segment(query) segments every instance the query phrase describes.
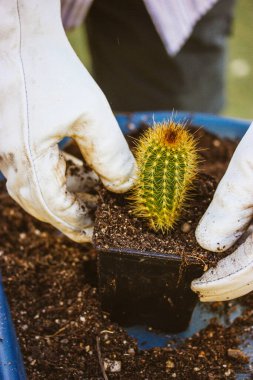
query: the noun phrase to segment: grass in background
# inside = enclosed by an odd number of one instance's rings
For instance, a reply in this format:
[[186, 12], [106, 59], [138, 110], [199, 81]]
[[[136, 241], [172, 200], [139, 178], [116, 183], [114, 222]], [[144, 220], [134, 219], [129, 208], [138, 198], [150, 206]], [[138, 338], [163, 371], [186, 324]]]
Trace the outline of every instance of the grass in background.
[[[233, 32], [229, 42], [229, 53], [226, 77], [227, 81], [227, 104], [223, 112], [223, 115], [249, 119], [253, 119], [253, 33], [253, 0], [237, 0]], [[91, 71], [91, 63], [87, 40], [84, 28], [79, 28], [67, 34], [68, 35], [70, 42], [80, 58], [88, 70]]]
[[79, 27], [72, 31], [67, 33], [68, 38], [73, 48], [77, 54], [80, 59], [88, 70], [91, 72], [91, 62], [87, 39], [84, 27]]
[[227, 73], [227, 105], [224, 110], [223, 114], [225, 115], [249, 119], [253, 119], [253, 36], [253, 0], [237, 0], [233, 32], [229, 45], [229, 59]]

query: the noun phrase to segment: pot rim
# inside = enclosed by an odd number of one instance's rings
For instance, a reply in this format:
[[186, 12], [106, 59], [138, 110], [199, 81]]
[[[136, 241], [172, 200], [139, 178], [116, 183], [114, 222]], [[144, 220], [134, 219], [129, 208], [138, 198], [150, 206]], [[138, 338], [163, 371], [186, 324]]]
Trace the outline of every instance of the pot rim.
[[[113, 247], [107, 248], [94, 244], [94, 248], [98, 251], [104, 253], [121, 254], [125, 254], [129, 256], [129, 257], [138, 256], [144, 258], [154, 259], [158, 259], [175, 262], [180, 263], [182, 262], [182, 256], [176, 254], [170, 253], [163, 253], [152, 251], [143, 251], [135, 249], [127, 248], [115, 248]], [[185, 256], [184, 258], [186, 258], [188, 264], [192, 264], [199, 265], [203, 267], [204, 265], [203, 261], [202, 261], [196, 257], [189, 257]]]

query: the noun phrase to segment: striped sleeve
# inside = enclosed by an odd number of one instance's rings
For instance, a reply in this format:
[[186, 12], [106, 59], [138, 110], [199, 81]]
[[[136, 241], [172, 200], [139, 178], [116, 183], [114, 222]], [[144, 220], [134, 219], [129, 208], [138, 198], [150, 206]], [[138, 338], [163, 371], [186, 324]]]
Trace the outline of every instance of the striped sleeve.
[[[218, 0], [143, 0], [147, 10], [161, 39], [168, 54], [172, 56], [177, 54], [191, 34], [194, 27], [201, 17], [208, 12], [211, 8]], [[62, 17], [64, 28], [69, 29], [79, 26], [83, 21], [93, 1], [94, 0], [61, 0], [62, 10]]]
[[206, 14], [218, 0], [143, 0], [147, 10], [161, 39], [168, 54], [172, 56], [177, 54], [191, 34], [194, 27], [204, 14]]
[[81, 25], [84, 20], [89, 9], [93, 1], [94, 0], [61, 0], [61, 13], [63, 25], [66, 30], [69, 30], [77, 27]]

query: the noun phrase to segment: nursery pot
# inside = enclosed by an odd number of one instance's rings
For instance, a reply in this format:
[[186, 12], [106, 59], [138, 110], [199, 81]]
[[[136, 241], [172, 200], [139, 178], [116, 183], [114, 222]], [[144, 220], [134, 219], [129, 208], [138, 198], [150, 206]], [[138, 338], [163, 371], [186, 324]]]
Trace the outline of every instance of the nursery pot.
[[[179, 332], [186, 329], [197, 301], [197, 295], [191, 291], [190, 284], [193, 279], [199, 277], [203, 272], [203, 266], [192, 258], [188, 258], [188, 265], [181, 271], [181, 257], [175, 254], [168, 253], [144, 252], [128, 249], [124, 250], [97, 246], [98, 256], [98, 266], [99, 288], [102, 306], [105, 311], [109, 312], [112, 319], [125, 326], [138, 325], [151, 326], [165, 332]], [[241, 138], [249, 126], [249, 122], [240, 120], [224, 118], [206, 114], [199, 114], [179, 113], [174, 114], [166, 112], [149, 112], [117, 115], [117, 119], [123, 132], [126, 134], [136, 130], [143, 125], [152, 125], [154, 119], [158, 122], [162, 122], [172, 116], [175, 121], [179, 122], [186, 120], [197, 126], [202, 126], [221, 137], [233, 138]]]
[[190, 286], [192, 280], [197, 277], [203, 275], [203, 268], [200, 263], [193, 259], [189, 259], [186, 265], [181, 265], [182, 261], [180, 256], [171, 254], [163, 254], [155, 252], [145, 252], [129, 249], [124, 250], [120, 249], [101, 249], [97, 246], [98, 256], [98, 266], [99, 288], [102, 306], [103, 310], [109, 312], [112, 319], [124, 326], [143, 325], [166, 332], [174, 333], [182, 331], [186, 329], [190, 321], [192, 313], [197, 301], [197, 295], [191, 291]]

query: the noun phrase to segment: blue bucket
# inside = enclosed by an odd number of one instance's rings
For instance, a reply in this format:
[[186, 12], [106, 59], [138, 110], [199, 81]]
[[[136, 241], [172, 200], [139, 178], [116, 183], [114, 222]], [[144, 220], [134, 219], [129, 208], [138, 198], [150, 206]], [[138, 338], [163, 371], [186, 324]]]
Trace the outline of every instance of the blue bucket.
[[14, 327], [12, 321], [9, 308], [3, 289], [1, 275], [0, 276], [0, 380], [25, 380], [26, 378], [24, 366], [16, 336]]
[[[221, 117], [207, 114], [180, 112], [177, 113], [165, 111], [163, 112], [140, 112], [128, 114], [120, 114], [116, 115], [119, 125], [125, 135], [138, 129], [144, 125], [152, 125], [154, 121], [159, 123], [172, 117], [175, 121], [179, 122], [189, 121], [192, 125], [202, 127], [216, 134], [221, 137], [227, 137], [233, 139], [237, 139], [243, 136], [250, 125], [250, 121]], [[26, 376], [22, 358], [19, 347], [6, 298], [4, 293], [1, 275], [0, 278], [0, 380], [25, 380]], [[133, 326], [127, 329], [129, 334], [137, 339], [139, 344], [140, 349], [146, 349], [158, 346], [165, 347], [170, 339], [175, 338], [180, 341], [192, 335], [208, 324], [209, 320], [215, 316], [205, 304], [198, 304], [193, 314], [192, 321], [187, 330], [178, 334], [170, 335], [158, 334], [148, 330], [142, 326]], [[239, 305], [232, 314], [229, 314], [229, 321], [227, 316], [220, 317], [220, 310], [217, 312], [220, 322], [224, 324], [231, 323], [242, 311]], [[62, 147], [67, 140], [66, 138], [60, 145]], [[253, 354], [251, 353], [250, 361], [253, 361]], [[222, 312], [226, 315], [225, 305]]]

